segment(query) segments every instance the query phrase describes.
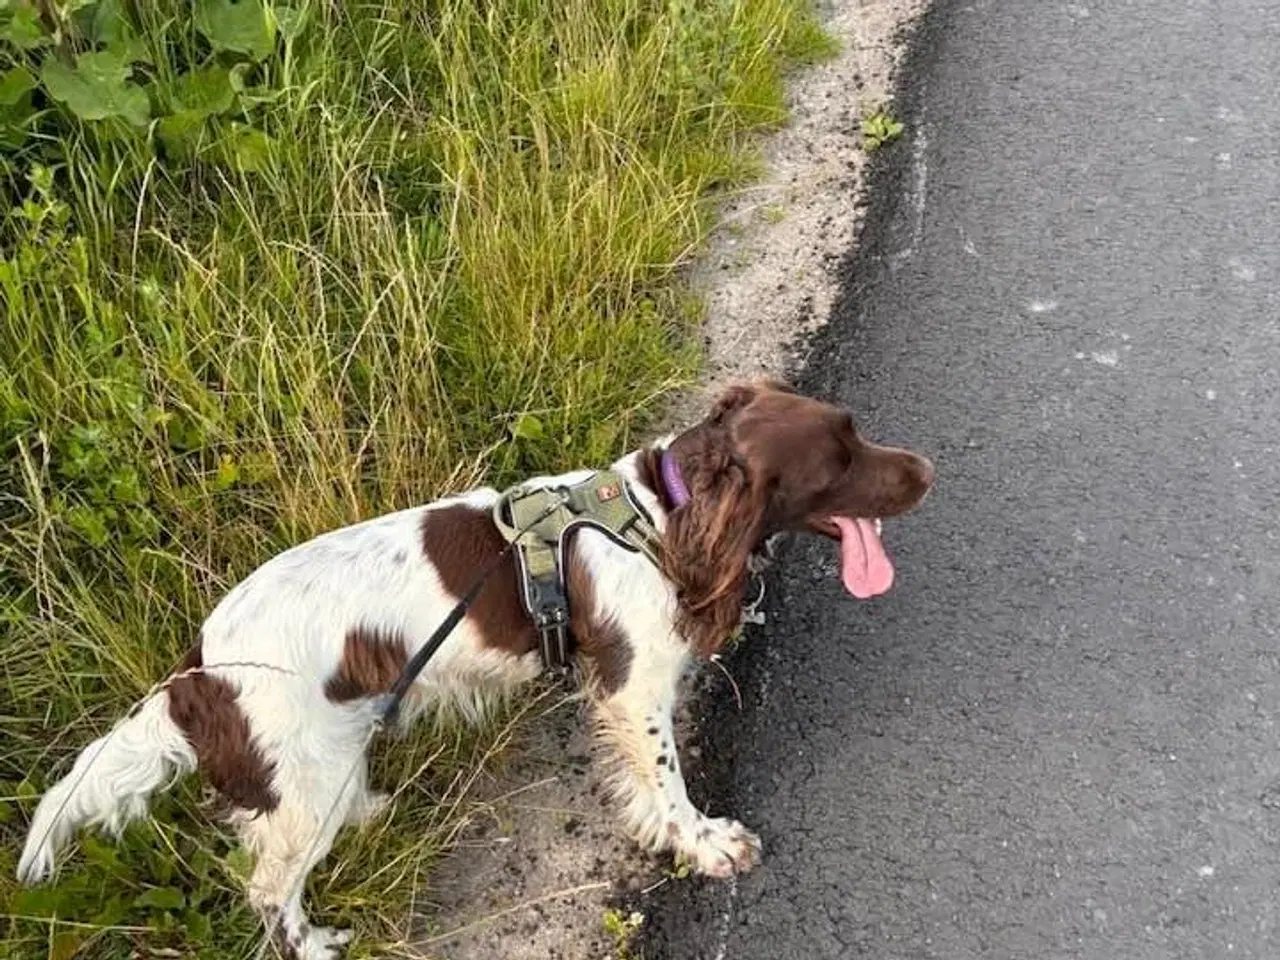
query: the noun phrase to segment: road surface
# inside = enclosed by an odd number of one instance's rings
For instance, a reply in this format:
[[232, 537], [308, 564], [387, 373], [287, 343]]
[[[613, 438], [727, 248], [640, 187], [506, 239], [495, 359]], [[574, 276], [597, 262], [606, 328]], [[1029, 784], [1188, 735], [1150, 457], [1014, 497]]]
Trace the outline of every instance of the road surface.
[[763, 834], [764, 865], [737, 883], [669, 882], [646, 901], [645, 960], [911, 960], [1280, 958], [1280, 462], [1280, 5], [1262, 0], [939, 2], [913, 44], [898, 105], [909, 131], [879, 159], [869, 223], [834, 320], [816, 340], [800, 384], [853, 406], [874, 438], [911, 445], [935, 457], [940, 481], [919, 514], [885, 526], [899, 581], [887, 599], [861, 604], [842, 595], [830, 545], [795, 541], [771, 582], [770, 622], [730, 664], [746, 700], [741, 714], [725, 694], [702, 726], [710, 769], [695, 790], [716, 814], [733, 813]]

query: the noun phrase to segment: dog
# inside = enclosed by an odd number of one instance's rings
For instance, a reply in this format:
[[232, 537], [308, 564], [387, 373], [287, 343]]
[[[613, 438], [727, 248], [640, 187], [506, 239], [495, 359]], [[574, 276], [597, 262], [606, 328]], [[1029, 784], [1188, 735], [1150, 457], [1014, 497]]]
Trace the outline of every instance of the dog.
[[[484, 568], [498, 564], [467, 614], [417, 678], [402, 710], [405, 719], [448, 705], [474, 718], [486, 703], [537, 677], [542, 669], [537, 632], [521, 599], [518, 569], [492, 517], [497, 491], [478, 490], [327, 533], [270, 559], [227, 594], [209, 616], [183, 666], [107, 735], [82, 751], [69, 774], [48, 791], [35, 810], [17, 872], [22, 882], [35, 883], [51, 875], [59, 852], [80, 825], [93, 824], [115, 833], [145, 812], [150, 794], [197, 768], [230, 806], [229, 820], [256, 862], [247, 888], [252, 904], [280, 935], [286, 955], [311, 960], [337, 958], [351, 933], [308, 924], [300, 880], [326, 855], [341, 825], [366, 823], [386, 806], [387, 797], [369, 790], [365, 757], [376, 702]], [[722, 878], [751, 869], [760, 859], [760, 839], [734, 819], [707, 817], [690, 802], [681, 773], [672, 723], [679, 679], [695, 659], [711, 657], [737, 631], [752, 553], [773, 534], [809, 531], [838, 541], [842, 584], [857, 599], [887, 592], [895, 574], [881, 542], [879, 521], [915, 509], [935, 481], [932, 463], [915, 453], [865, 441], [846, 410], [796, 394], [778, 381], [762, 380], [729, 387], [696, 426], [625, 456], [612, 466], [659, 533], [658, 563], [587, 526], [563, 548], [563, 572], [579, 675], [600, 739], [617, 762], [611, 783], [626, 829], [644, 849], [672, 851], [700, 873]], [[583, 471], [529, 481], [532, 487], [561, 488], [591, 475]]]

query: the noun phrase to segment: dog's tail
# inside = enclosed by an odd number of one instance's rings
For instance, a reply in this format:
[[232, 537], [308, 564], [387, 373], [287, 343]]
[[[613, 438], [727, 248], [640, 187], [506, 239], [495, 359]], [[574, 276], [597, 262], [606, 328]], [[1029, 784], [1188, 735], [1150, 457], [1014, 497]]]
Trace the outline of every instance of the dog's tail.
[[118, 835], [129, 821], [145, 815], [150, 794], [171, 784], [178, 776], [196, 769], [197, 756], [169, 714], [169, 692], [163, 689], [146, 700], [136, 712], [122, 720], [108, 734], [94, 741], [79, 754], [70, 773], [49, 789], [36, 808], [17, 869], [19, 881], [35, 884], [53, 873], [57, 855], [78, 827], [91, 823]]

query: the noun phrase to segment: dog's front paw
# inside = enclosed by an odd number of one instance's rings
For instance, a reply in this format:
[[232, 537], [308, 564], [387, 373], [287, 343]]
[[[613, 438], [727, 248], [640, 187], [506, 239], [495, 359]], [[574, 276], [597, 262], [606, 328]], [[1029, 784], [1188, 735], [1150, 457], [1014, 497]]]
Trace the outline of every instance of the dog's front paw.
[[758, 837], [737, 821], [725, 818], [700, 818], [692, 836], [681, 852], [696, 872], [719, 878], [726, 878], [738, 873], [746, 873], [760, 861], [761, 843]]
[[352, 931], [321, 927], [312, 927], [307, 930], [296, 950], [296, 956], [301, 960], [339, 960], [345, 946], [352, 938]]

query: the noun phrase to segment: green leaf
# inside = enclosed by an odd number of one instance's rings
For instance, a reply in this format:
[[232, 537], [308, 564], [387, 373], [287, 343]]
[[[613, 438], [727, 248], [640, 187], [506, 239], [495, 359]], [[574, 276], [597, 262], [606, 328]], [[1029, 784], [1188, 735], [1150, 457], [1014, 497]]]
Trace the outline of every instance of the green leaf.
[[246, 89], [244, 78], [252, 68], [250, 64], [242, 62], [232, 66], [229, 72], [229, 81], [235, 93], [243, 93]]
[[169, 158], [179, 160], [193, 160], [197, 154], [205, 131], [206, 113], [184, 110], [160, 119], [155, 127], [156, 135]]
[[48, 955], [49, 960], [69, 960], [77, 954], [87, 935], [87, 931], [81, 930], [69, 930], [57, 933], [53, 938]]
[[231, 70], [214, 65], [191, 71], [180, 76], [173, 85], [172, 97], [178, 110], [209, 116], [218, 115], [230, 110], [234, 103], [236, 92], [233, 86]]
[[119, 54], [125, 62], [154, 62], [147, 44], [138, 34], [128, 16], [121, 0], [74, 0], [78, 7], [71, 16], [75, 27], [95, 46], [101, 46]]
[[247, 880], [253, 871], [254, 864], [252, 855], [240, 846], [228, 852], [225, 860], [228, 871], [236, 878], [242, 880]]
[[208, 917], [204, 914], [194, 910], [190, 910], [185, 913], [184, 921], [188, 942], [202, 943], [212, 938], [212, 924]]
[[197, 0], [195, 15], [196, 27], [207, 39], [215, 51], [243, 53], [256, 60], [262, 60], [274, 51], [276, 24], [261, 0]]
[[214, 490], [219, 491], [224, 491], [234, 486], [240, 478], [240, 470], [234, 459], [228, 455], [223, 455], [220, 460], [214, 480]]
[[90, 544], [95, 547], [102, 547], [107, 543], [109, 536], [104, 513], [87, 506], [76, 506], [67, 511], [64, 518], [70, 527]]
[[200, 449], [206, 441], [206, 436], [203, 427], [192, 417], [182, 414], [176, 414], [171, 416], [167, 424], [167, 433], [169, 445], [176, 450], [185, 452]]
[[514, 438], [533, 441], [538, 441], [545, 438], [545, 430], [542, 421], [534, 415], [526, 413], [520, 416], [511, 427], [511, 433]]
[[[192, 874], [204, 881], [211, 877], [215, 864], [211, 855], [204, 848], [197, 848], [192, 855], [187, 858], [187, 862]], [[208, 886], [202, 882], [197, 889], [192, 891], [189, 897], [189, 902], [193, 907], [212, 892]]]
[[111, 497], [115, 502], [136, 505], [145, 504], [148, 498], [136, 469], [130, 466], [126, 466], [115, 469], [109, 477], [109, 487]]
[[19, 3], [16, 7], [12, 7], [6, 15], [0, 7], [0, 40], [5, 40], [22, 50], [32, 50], [49, 44], [51, 41], [36, 9], [32, 6], [25, 3]]
[[237, 124], [233, 128], [228, 143], [234, 165], [240, 169], [252, 172], [261, 172], [269, 167], [274, 143], [271, 138], [261, 131], [245, 125]]
[[81, 840], [81, 848], [87, 862], [114, 873], [122, 869], [122, 865], [115, 847], [106, 843], [91, 833], [86, 833]]
[[5, 72], [0, 78], [0, 149], [14, 151], [20, 148], [29, 137], [31, 122], [37, 113], [32, 104], [32, 92], [37, 83], [33, 75], [20, 64]]
[[128, 909], [124, 898], [120, 896], [112, 896], [101, 908], [91, 921], [95, 926], [104, 927], [114, 926], [122, 922], [127, 915]]
[[36, 87], [36, 78], [24, 67], [20, 65], [14, 67], [0, 75], [0, 106], [10, 107], [18, 105], [23, 100], [29, 101], [28, 94]]
[[9, 911], [20, 916], [43, 918], [51, 918], [58, 915], [64, 896], [58, 887], [41, 887], [21, 889], [12, 896], [9, 905]]
[[134, 906], [152, 908], [164, 911], [173, 911], [182, 909], [186, 902], [185, 897], [181, 891], [172, 887], [155, 887], [147, 890], [136, 898], [134, 902]]
[[18, 151], [29, 139], [31, 129], [29, 121], [35, 116], [34, 112], [23, 115], [15, 112], [10, 108], [0, 108], [0, 151]]
[[141, 38], [132, 34], [127, 34], [118, 39], [114, 40], [107, 46], [107, 50], [118, 54], [123, 61], [127, 63], [137, 62], [150, 64], [154, 62], [146, 42]]
[[42, 78], [50, 96], [62, 103], [80, 119], [90, 121], [118, 117], [136, 126], [146, 126], [150, 116], [150, 105], [146, 94], [138, 85], [128, 82], [131, 69], [118, 51], [102, 51], [83, 54], [78, 58], [75, 67], [70, 67], [53, 57], [44, 61]]
[[869, 116], [862, 121], [860, 127], [863, 137], [863, 145], [865, 150], [873, 150], [900, 136], [904, 128], [902, 123], [882, 112], [877, 112]]

